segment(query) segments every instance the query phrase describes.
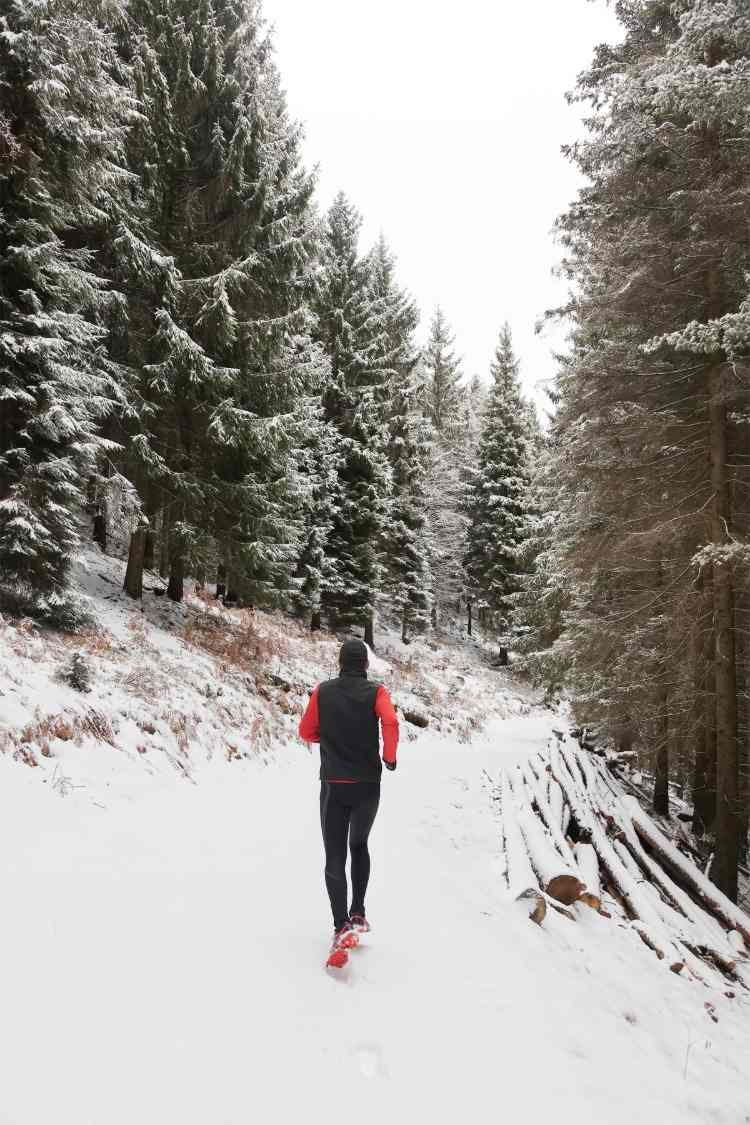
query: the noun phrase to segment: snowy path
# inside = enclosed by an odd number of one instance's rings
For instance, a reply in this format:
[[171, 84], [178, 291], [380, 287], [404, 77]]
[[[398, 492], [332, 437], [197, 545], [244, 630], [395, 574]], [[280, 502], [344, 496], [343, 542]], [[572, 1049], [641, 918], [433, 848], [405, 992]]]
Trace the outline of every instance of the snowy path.
[[529, 717], [498, 722], [472, 747], [450, 746], [428, 738], [403, 747], [399, 772], [384, 777], [381, 809], [372, 839], [373, 875], [368, 902], [374, 929], [369, 946], [354, 953], [348, 980], [333, 980], [322, 971], [329, 925], [322, 875], [315, 760], [296, 746], [280, 765], [222, 766], [203, 775], [200, 786], [170, 782], [100, 810], [78, 793], [63, 799], [42, 787], [30, 771], [0, 760], [0, 802], [2, 1019], [0, 1029], [0, 1125], [238, 1125], [245, 1122], [321, 1122], [335, 1119], [450, 1122], [467, 1118], [567, 1125], [593, 1119], [611, 1125], [750, 1122], [747, 1075], [739, 1016], [728, 1015], [717, 1028], [705, 1017], [700, 994], [633, 949], [633, 935], [598, 943], [597, 916], [539, 931], [507, 904], [500, 877], [497, 832], [482, 773], [545, 742], [548, 719]]

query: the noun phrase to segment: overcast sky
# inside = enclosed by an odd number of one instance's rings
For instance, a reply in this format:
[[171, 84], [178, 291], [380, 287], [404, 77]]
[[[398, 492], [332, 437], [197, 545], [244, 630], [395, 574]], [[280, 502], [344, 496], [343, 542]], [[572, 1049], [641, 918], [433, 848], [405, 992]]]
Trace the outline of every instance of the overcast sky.
[[265, 15], [274, 26], [279, 63], [292, 114], [306, 124], [306, 161], [320, 166], [319, 199], [324, 207], [343, 188], [364, 215], [363, 250], [383, 231], [398, 259], [399, 281], [414, 294], [422, 311], [422, 335], [438, 301], [453, 326], [466, 373], [486, 376], [502, 321], [509, 320], [529, 393], [555, 374], [551, 351], [561, 340], [547, 329], [540, 338], [534, 326], [545, 309], [560, 300], [565, 290], [550, 274], [560, 254], [550, 231], [556, 216], [574, 196], [578, 179], [559, 148], [582, 132], [580, 108], [567, 106], [564, 95], [589, 61], [596, 43], [618, 38], [618, 25], [603, 0], [464, 0], [460, 3], [422, 0], [265, 0]]

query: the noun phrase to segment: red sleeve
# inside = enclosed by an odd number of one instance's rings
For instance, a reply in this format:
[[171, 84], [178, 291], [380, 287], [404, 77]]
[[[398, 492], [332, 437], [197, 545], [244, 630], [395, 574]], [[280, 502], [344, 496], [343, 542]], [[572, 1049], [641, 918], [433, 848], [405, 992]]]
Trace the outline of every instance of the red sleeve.
[[320, 736], [318, 698], [318, 687], [316, 687], [312, 693], [307, 707], [299, 726], [299, 734], [302, 739], [307, 742], [320, 742]]
[[385, 761], [392, 763], [396, 762], [399, 737], [399, 725], [397, 715], [387, 690], [381, 685], [376, 696], [375, 711], [381, 723], [383, 739], [383, 757]]

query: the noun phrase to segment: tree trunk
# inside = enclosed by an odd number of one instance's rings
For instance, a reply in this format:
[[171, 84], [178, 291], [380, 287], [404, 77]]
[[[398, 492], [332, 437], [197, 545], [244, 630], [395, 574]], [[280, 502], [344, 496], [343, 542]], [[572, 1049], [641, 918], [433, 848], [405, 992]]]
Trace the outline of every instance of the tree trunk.
[[160, 542], [159, 573], [161, 578], [165, 580], [168, 578], [170, 571], [170, 546], [171, 504], [167, 504], [162, 513], [160, 532]]
[[699, 626], [696, 631], [694, 654], [694, 678], [695, 706], [693, 714], [694, 732], [694, 768], [692, 789], [693, 803], [692, 831], [699, 837], [712, 829], [715, 817], [716, 801], [716, 782], [715, 697], [714, 693], [713, 658], [714, 637], [712, 621], [713, 617], [713, 595], [709, 586], [708, 599], [704, 604], [706, 623], [702, 635]]
[[[715, 672], [717, 792], [715, 828], [715, 847], [712, 878], [717, 887], [733, 901], [737, 902], [740, 831], [739, 782], [736, 718], [736, 679], [732, 576], [729, 565], [719, 557], [713, 564], [714, 648], [713, 660]], [[724, 386], [723, 367], [717, 364], [710, 371], [710, 450], [713, 499], [711, 513], [711, 541], [714, 546], [721, 547], [728, 543], [731, 524], [727, 467], [727, 425]]]
[[467, 636], [472, 636], [472, 603], [471, 599], [467, 599]]
[[405, 645], [409, 644], [408, 631], [408, 618], [407, 607], [404, 606], [402, 614], [402, 618], [401, 639], [403, 644]]
[[658, 741], [656, 751], [653, 805], [655, 813], [669, 817], [669, 740], [668, 697], [665, 693], [662, 700], [660, 729], [658, 733]]
[[370, 649], [374, 651], [374, 618], [371, 613], [367, 618], [364, 625], [364, 640]]
[[310, 628], [310, 632], [316, 632], [321, 630], [321, 610], [319, 606], [312, 609]]
[[141, 599], [143, 591], [143, 567], [146, 533], [146, 525], [140, 524], [131, 534], [128, 559], [123, 587], [126, 594], [135, 599]]
[[180, 554], [176, 554], [171, 563], [167, 592], [167, 596], [172, 600], [176, 602], [181, 602], [184, 594], [184, 557]]
[[100, 503], [99, 507], [94, 517], [93, 524], [93, 539], [100, 547], [103, 553], [106, 553], [107, 543], [107, 525], [106, 508]]

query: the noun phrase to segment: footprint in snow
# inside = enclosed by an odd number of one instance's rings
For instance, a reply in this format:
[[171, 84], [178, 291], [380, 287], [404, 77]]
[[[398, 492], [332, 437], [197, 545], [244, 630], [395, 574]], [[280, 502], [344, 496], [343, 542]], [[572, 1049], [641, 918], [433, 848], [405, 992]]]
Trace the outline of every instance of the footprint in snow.
[[360, 1044], [356, 1049], [356, 1055], [360, 1071], [364, 1077], [371, 1080], [373, 1079], [386, 1077], [386, 1069], [383, 1061], [381, 1048], [376, 1044]]

